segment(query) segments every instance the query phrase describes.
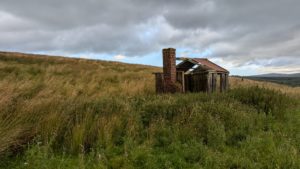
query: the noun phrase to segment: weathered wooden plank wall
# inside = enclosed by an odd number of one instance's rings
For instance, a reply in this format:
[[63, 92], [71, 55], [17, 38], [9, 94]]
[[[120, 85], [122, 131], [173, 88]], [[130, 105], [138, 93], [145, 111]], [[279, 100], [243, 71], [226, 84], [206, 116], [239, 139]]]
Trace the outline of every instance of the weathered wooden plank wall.
[[228, 76], [225, 75], [227, 74], [220, 74], [220, 78], [221, 76], [220, 81], [220, 91], [222, 92], [226, 91], [228, 84]]
[[176, 78], [177, 84], [178, 82], [181, 86], [181, 91], [179, 92], [185, 92], [185, 76], [184, 78], [185, 74], [184, 76], [184, 71], [177, 71], [176, 74]]
[[209, 86], [208, 82], [210, 77], [209, 77], [207, 73], [196, 73], [191, 76], [191, 80], [192, 86], [191, 84], [192, 89], [191, 87], [192, 92], [205, 92], [209, 90]]

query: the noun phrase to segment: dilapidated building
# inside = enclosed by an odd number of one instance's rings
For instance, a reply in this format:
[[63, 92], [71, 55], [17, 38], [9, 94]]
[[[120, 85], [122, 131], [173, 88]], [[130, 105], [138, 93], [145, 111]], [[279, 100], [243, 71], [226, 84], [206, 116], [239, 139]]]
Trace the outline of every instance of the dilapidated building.
[[[163, 49], [163, 73], [155, 73], [156, 85], [156, 89], [157, 93], [161, 93], [190, 92], [213, 92], [218, 91], [222, 92], [228, 89], [229, 83], [228, 77], [229, 75], [229, 71], [214, 63], [205, 58], [176, 58], [176, 49], [169, 48], [167, 49]], [[182, 61], [176, 65], [176, 60]]]

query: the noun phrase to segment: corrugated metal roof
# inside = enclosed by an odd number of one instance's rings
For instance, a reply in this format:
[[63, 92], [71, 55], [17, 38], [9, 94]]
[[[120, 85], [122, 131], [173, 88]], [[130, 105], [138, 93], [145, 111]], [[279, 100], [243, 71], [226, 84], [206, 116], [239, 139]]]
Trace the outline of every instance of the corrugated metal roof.
[[190, 58], [195, 62], [196, 62], [201, 65], [204, 65], [208, 67], [213, 70], [215, 70], [219, 72], [224, 72], [229, 73], [229, 71], [214, 63], [205, 58]]

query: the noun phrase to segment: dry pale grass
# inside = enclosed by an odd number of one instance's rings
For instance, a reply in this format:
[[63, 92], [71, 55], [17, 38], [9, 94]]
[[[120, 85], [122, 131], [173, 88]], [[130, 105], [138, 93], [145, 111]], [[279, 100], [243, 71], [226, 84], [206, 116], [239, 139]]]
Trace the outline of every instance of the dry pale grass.
[[[27, 126], [27, 123], [33, 120], [26, 117], [35, 117], [34, 113], [40, 114], [44, 112], [48, 112], [41, 120], [39, 128], [44, 131], [49, 131], [44, 133], [45, 137], [55, 134], [63, 125], [68, 123], [69, 119], [61, 113], [71, 108], [75, 105], [69, 105], [62, 109], [58, 108], [63, 104], [69, 100], [75, 100], [82, 99], [82, 101], [91, 100], [102, 98], [108, 98], [120, 95], [127, 96], [140, 95], [150, 93], [154, 94], [154, 77], [151, 73], [161, 69], [149, 66], [130, 64], [125, 64], [117, 62], [99, 61], [58, 57], [54, 57], [35, 55], [30, 55], [15, 53], [0, 53], [0, 154], [6, 151], [13, 145], [19, 145], [26, 141], [25, 136], [31, 137], [35, 132], [31, 125]], [[106, 132], [111, 132], [114, 119], [110, 119], [108, 124], [107, 118], [102, 119], [97, 126], [105, 132], [105, 137], [110, 135]], [[74, 133], [74, 137], [69, 140], [81, 141], [83, 133], [90, 129], [86, 129], [84, 125], [73, 127], [78, 133]], [[88, 119], [93, 117], [85, 117], [83, 119]], [[82, 124], [87, 123], [83, 121]]]
[[[90, 116], [89, 111], [85, 109], [85, 102], [90, 103], [100, 98], [109, 98], [123, 96], [119, 98], [125, 98], [137, 95], [155, 95], [153, 72], [161, 71], [160, 68], [142, 65], [126, 64], [116, 62], [98, 61], [79, 59], [61, 58], [63, 57], [34, 56], [21, 54], [5, 53], [0, 53], [0, 154], [9, 148], [9, 146], [22, 144], [25, 136], [30, 137], [35, 134], [35, 130], [36, 124], [27, 126], [26, 122], [37, 121], [25, 117], [31, 117], [36, 118], [35, 114], [43, 115], [38, 124], [39, 130], [43, 138], [59, 136], [58, 131], [64, 131], [63, 126], [67, 125], [72, 121], [70, 112], [74, 113], [82, 111], [85, 116], [80, 118], [84, 121], [78, 121], [74, 127], [70, 126], [72, 134], [69, 134], [70, 145], [74, 152], [78, 151], [78, 146], [82, 141], [86, 134], [94, 133], [103, 139], [104, 142], [111, 142], [112, 134], [115, 128], [122, 128], [122, 126], [114, 126], [121, 124], [120, 119], [121, 112], [117, 114], [109, 116], [97, 117], [99, 119], [93, 120], [94, 116]], [[230, 84], [231, 88], [254, 86], [259, 86], [279, 90], [285, 93], [296, 96], [300, 96], [300, 89], [272, 83], [254, 81], [246, 79], [242, 80], [238, 78], [230, 77]], [[130, 116], [128, 123], [133, 124], [128, 126], [128, 132], [136, 136], [137, 126], [134, 116]], [[98, 102], [105, 104], [100, 110], [105, 114], [105, 106], [112, 104], [108, 109], [111, 109], [115, 106], [119, 106], [122, 103], [107, 103], [103, 101]], [[126, 111], [126, 104], [124, 107], [122, 111]], [[112, 109], [106, 112], [113, 112]]]
[[300, 87], [293, 87], [285, 85], [278, 84], [269, 82], [257, 81], [244, 78], [232, 77], [230, 77], [230, 87], [233, 88], [244, 87], [257, 86], [266, 88], [280, 91], [289, 95], [297, 97], [300, 97]]

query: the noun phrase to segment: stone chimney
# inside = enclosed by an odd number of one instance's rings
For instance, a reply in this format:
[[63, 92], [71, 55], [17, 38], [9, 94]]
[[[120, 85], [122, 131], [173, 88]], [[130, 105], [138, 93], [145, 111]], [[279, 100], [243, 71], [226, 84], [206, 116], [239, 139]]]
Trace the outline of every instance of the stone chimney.
[[166, 49], [163, 49], [163, 70], [164, 78], [165, 82], [169, 82], [174, 83], [176, 82], [176, 49], [170, 48]]
[[170, 48], [166, 49], [163, 49], [163, 74], [165, 87], [165, 91], [168, 92], [175, 92], [172, 90], [176, 90], [174, 88], [176, 81], [176, 49]]

